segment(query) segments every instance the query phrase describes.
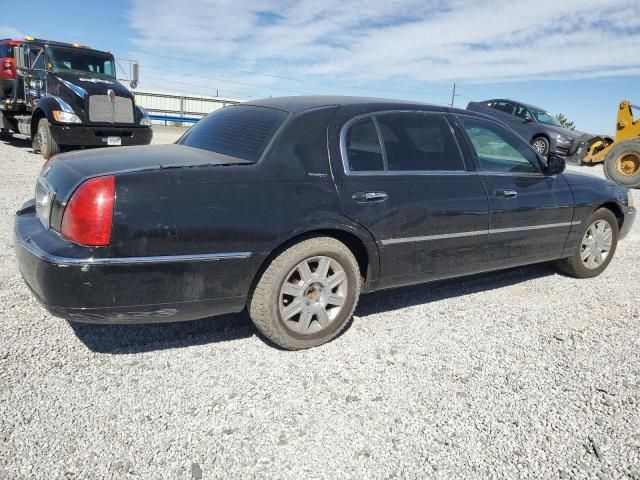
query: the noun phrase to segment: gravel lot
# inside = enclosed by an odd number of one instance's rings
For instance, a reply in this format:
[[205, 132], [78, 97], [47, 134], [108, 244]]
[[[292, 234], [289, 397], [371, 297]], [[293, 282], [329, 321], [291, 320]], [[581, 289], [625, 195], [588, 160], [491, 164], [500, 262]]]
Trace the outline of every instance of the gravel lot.
[[[155, 479], [226, 478], [513, 478], [640, 479], [640, 221], [619, 248], [609, 269], [596, 280], [575, 280], [559, 275], [546, 264], [364, 296], [350, 328], [338, 340], [316, 349], [294, 353], [277, 350], [257, 338], [246, 314], [172, 325], [120, 326], [72, 325], [45, 313], [23, 284], [15, 262], [12, 241], [13, 213], [31, 195], [42, 161], [24, 140], [0, 138], [0, 323], [0, 479], [151, 478]], [[155, 142], [170, 142], [179, 135], [179, 129], [157, 129]], [[601, 167], [581, 169], [601, 175]]]

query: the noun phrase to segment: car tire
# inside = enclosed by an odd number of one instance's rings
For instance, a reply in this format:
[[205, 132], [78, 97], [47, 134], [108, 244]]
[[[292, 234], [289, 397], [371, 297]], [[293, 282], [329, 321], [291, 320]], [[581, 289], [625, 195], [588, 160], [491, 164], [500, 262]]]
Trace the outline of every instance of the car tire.
[[51, 131], [48, 120], [45, 117], [39, 120], [37, 125], [35, 134], [33, 138], [33, 149], [36, 153], [39, 151], [44, 158], [48, 159], [52, 156], [60, 153], [61, 149], [53, 137]]
[[249, 315], [260, 332], [271, 341], [284, 349], [295, 350], [318, 346], [331, 340], [342, 332], [351, 319], [359, 298], [361, 283], [361, 278], [358, 264], [351, 250], [341, 242], [331, 237], [312, 237], [291, 246], [278, 255], [269, 263], [249, 295], [248, 306]]
[[607, 155], [604, 161], [604, 171], [607, 178], [625, 186], [630, 187], [640, 186], [640, 142], [632, 140], [628, 141], [624, 141], [617, 145], [615, 145]]
[[537, 136], [531, 141], [531, 145], [538, 154], [545, 156], [547, 156], [549, 152], [550, 146], [549, 140], [543, 136]]
[[[557, 266], [564, 273], [577, 278], [592, 278], [602, 273], [610, 263], [616, 250], [619, 233], [618, 220], [611, 210], [604, 208], [600, 208], [593, 213], [586, 222], [580, 236], [576, 254], [572, 256], [558, 261]], [[600, 251], [600, 261], [596, 254]]]

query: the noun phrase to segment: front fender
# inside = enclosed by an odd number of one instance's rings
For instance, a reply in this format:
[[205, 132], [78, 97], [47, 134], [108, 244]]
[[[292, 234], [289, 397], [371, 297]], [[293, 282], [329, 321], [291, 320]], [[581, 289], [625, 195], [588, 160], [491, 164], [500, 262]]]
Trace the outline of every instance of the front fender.
[[72, 107], [65, 101], [61, 98], [56, 96], [47, 94], [38, 100], [31, 119], [31, 136], [34, 137], [36, 130], [38, 121], [42, 118], [46, 118], [51, 123], [56, 123], [53, 117], [53, 111], [63, 111], [76, 114]]

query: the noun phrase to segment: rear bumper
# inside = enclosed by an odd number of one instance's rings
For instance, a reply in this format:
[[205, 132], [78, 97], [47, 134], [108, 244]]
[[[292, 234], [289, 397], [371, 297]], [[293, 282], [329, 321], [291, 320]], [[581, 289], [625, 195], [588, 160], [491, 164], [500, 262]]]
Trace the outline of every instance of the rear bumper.
[[[148, 323], [190, 320], [222, 314], [239, 312], [245, 308], [247, 291], [260, 259], [248, 253], [232, 253], [155, 257], [107, 258], [98, 256], [87, 258], [77, 257], [72, 244], [68, 242], [66, 250], [69, 256], [48, 252], [42, 244], [54, 245], [63, 241], [54, 233], [44, 228], [36, 216], [33, 207], [29, 205], [15, 216], [14, 242], [19, 268], [24, 280], [36, 297], [52, 314], [69, 320], [92, 323]], [[48, 243], [45, 236], [55, 237], [55, 241]]]
[[120, 137], [122, 146], [143, 145], [147, 145], [152, 141], [153, 132], [151, 127], [132, 126], [128, 127], [106, 126], [63, 125], [62, 125], [51, 125], [50, 127], [52, 136], [59, 145], [80, 146], [89, 146], [94, 147], [107, 146], [107, 137]]

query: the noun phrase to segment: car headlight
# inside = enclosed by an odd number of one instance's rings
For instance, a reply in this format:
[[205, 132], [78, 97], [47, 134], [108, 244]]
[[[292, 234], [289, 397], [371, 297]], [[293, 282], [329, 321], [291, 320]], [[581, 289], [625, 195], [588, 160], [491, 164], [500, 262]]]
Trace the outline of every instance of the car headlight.
[[627, 203], [628, 207], [634, 207], [634, 200], [633, 193], [630, 189], [628, 190], [627, 191]]
[[81, 119], [77, 115], [73, 113], [62, 111], [54, 111], [52, 112], [54, 120], [60, 123], [81, 123]]
[[560, 143], [568, 144], [573, 142], [573, 139], [558, 134], [555, 135], [556, 140]]
[[151, 124], [151, 120], [149, 116], [143, 116], [140, 121], [140, 125], [143, 126], [150, 126]]

